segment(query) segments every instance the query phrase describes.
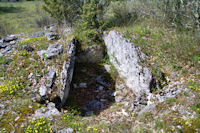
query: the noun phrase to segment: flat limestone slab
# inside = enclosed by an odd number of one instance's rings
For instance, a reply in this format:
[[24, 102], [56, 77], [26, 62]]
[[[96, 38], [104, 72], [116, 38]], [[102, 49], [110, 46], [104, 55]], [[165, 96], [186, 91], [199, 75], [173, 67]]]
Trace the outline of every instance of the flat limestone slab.
[[143, 60], [146, 56], [144, 54], [140, 52], [139, 48], [138, 48], [132, 43], [127, 39], [122, 36], [122, 35], [115, 31], [110, 31], [108, 34], [104, 34], [104, 40], [110, 60], [110, 62], [114, 65], [118, 72], [120, 77], [123, 78], [127, 86], [128, 87], [132, 89], [137, 96], [144, 94], [149, 94], [150, 92], [150, 88], [152, 80], [152, 75], [149, 69], [140, 65], [139, 66], [139, 62]]

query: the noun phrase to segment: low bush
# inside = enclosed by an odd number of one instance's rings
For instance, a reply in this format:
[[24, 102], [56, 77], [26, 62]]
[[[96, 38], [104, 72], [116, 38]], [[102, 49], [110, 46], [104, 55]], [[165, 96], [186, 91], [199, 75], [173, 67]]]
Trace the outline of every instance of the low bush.
[[54, 23], [54, 19], [53, 19], [48, 16], [43, 16], [39, 18], [36, 18], [35, 21], [35, 26], [38, 28], [43, 28], [43, 27], [51, 24]]
[[150, 17], [169, 24], [170, 25], [178, 28], [182, 30], [183, 29], [193, 29], [199, 28], [200, 20], [199, 22], [200, 11], [198, 5], [198, 1], [192, 0], [191, 1], [185, 0], [161, 0], [163, 1], [157, 0], [136, 0], [132, 1], [117, 1], [111, 2], [111, 3], [107, 9], [105, 14], [104, 17], [105, 20], [110, 27], [115, 26], [124, 26], [130, 24], [139, 19], [143, 19], [145, 17]]
[[9, 34], [12, 34], [13, 33], [15, 28], [7, 21], [3, 20], [0, 20], [0, 38]]
[[92, 2], [86, 3], [84, 4], [83, 9], [83, 14], [81, 15], [81, 19], [76, 22], [76, 26], [75, 33], [76, 38], [80, 41], [81, 44], [93, 45], [93, 44], [101, 42], [100, 29], [101, 23], [99, 19], [98, 21], [97, 14], [98, 16], [98, 11], [97, 9], [94, 1], [90, 1]]
[[129, 24], [133, 22], [134, 21], [136, 21], [139, 16], [139, 14], [140, 10], [137, 8], [134, 7], [138, 7], [140, 6], [135, 6], [133, 2], [129, 2], [123, 1], [125, 2], [118, 1], [116, 2], [111, 2], [111, 3], [108, 7], [106, 12], [104, 16], [104, 19], [107, 24], [109, 27], [116, 26], [120, 26]]

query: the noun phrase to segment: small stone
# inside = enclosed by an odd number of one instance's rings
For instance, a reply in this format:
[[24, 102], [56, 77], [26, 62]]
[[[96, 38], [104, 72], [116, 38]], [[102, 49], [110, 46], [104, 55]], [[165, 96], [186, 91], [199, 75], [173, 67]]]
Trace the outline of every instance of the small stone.
[[103, 86], [99, 86], [98, 89], [99, 91], [103, 91], [104, 87]]
[[8, 45], [10, 45], [11, 46], [16, 44], [16, 42], [15, 41], [11, 41], [11, 43], [10, 41]]
[[143, 36], [144, 37], [140, 37], [142, 38], [140, 39], [147, 40], [147, 38]]
[[74, 89], [75, 88], [78, 88], [78, 85], [77, 84], [73, 84]]
[[5, 42], [9, 42], [17, 39], [17, 36], [15, 35], [11, 35], [9, 36], [4, 38], [3, 41]]
[[122, 109], [122, 114], [126, 116], [128, 116], [128, 113], [124, 110], [126, 109]]
[[43, 117], [53, 119], [53, 116], [57, 116], [61, 114], [60, 113], [57, 109], [56, 107], [55, 109], [55, 104], [53, 103], [48, 103], [47, 107], [43, 107], [35, 111], [35, 113], [34, 118], [38, 118]]
[[50, 32], [56, 32], [56, 26], [50, 26], [49, 28]]
[[5, 105], [0, 103], [0, 109], [4, 109], [5, 107]]
[[138, 114], [140, 115], [146, 112], [151, 112], [155, 110], [156, 106], [157, 105], [154, 104], [147, 106], [141, 110]]
[[16, 121], [20, 119], [19, 115], [18, 117], [16, 117], [14, 121], [16, 122]]
[[58, 133], [73, 133], [74, 130], [71, 128], [66, 127], [63, 129], [58, 131]]
[[121, 85], [116, 85], [116, 88], [120, 90], [124, 89], [125, 87], [125, 85], [123, 84], [119, 84]]
[[177, 96], [181, 91], [180, 89], [179, 91], [179, 89], [175, 87], [176, 88], [168, 88], [164, 91], [159, 93], [159, 94], [156, 95], [156, 99], [157, 98], [159, 102], [162, 102], [170, 98], [173, 98]]
[[116, 96], [116, 92], [113, 92], [111, 95], [112, 97]]
[[80, 83], [79, 86], [81, 88], [87, 88], [87, 83]]
[[0, 50], [2, 48], [6, 48], [8, 46], [2, 43], [0, 43]]
[[51, 69], [49, 69], [47, 74], [46, 77], [46, 86], [50, 88], [51, 88], [53, 84], [55, 79], [56, 79], [56, 72]]
[[121, 102], [124, 98], [121, 96], [115, 96], [115, 100], [117, 103]]
[[45, 36], [45, 38], [46, 36], [48, 41], [54, 40], [58, 38], [58, 34], [55, 32], [48, 32], [50, 33], [46, 33]]
[[37, 52], [37, 53], [41, 58], [42, 59], [46, 58], [49, 59], [55, 57], [63, 52], [63, 46], [62, 45], [54, 44], [55, 45], [50, 45], [47, 50], [42, 50]]
[[100, 99], [101, 102], [106, 102], [108, 100], [104, 99]]
[[40, 96], [46, 96], [47, 92], [47, 87], [46, 86], [42, 86], [39, 88], [39, 92]]
[[28, 77], [29, 79], [33, 78], [33, 73], [30, 73]]
[[35, 94], [31, 96], [31, 100], [35, 102], [39, 102], [38, 103], [42, 100], [41, 99], [40, 95], [36, 94]]
[[178, 129], [182, 129], [182, 128], [179, 124], [177, 127]]
[[10, 46], [7, 46], [3, 51], [2, 49], [1, 54], [5, 55], [5, 54], [10, 52], [11, 51], [13, 47], [9, 45]]
[[33, 38], [40, 37], [44, 36], [44, 32], [38, 32], [33, 34], [29, 37]]
[[111, 72], [111, 65], [105, 64], [104, 67], [107, 72]]

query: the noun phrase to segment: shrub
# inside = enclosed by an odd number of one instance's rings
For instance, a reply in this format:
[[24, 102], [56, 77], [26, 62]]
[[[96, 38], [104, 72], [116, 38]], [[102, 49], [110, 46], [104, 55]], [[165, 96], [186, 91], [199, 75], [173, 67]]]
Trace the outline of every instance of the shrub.
[[[130, 6], [127, 2], [122, 2], [119, 1], [115, 2], [111, 2], [111, 3], [108, 8], [104, 16], [105, 20], [110, 27], [113, 26], [120, 26], [129, 24], [138, 18], [138, 11], [131, 7]], [[131, 4], [133, 4], [132, 2]]]
[[3, 36], [5, 36], [9, 34], [13, 33], [15, 28], [13, 27], [12, 26], [8, 21], [6, 21], [0, 20], [0, 38]]
[[200, 8], [198, 5], [200, 2], [193, 0], [190, 1], [186, 0], [133, 0], [135, 1], [111, 2], [111, 3], [107, 9], [105, 14], [104, 17], [105, 21], [107, 22], [109, 26], [120, 26], [130, 24], [135, 21], [139, 19], [141, 19], [145, 17], [150, 17], [152, 18], [161, 20], [166, 23], [166, 22], [173, 26], [177, 27], [181, 27], [178, 29], [186, 29], [184, 28], [190, 29], [195, 28], [193, 29], [198, 29], [200, 24], [199, 17], [200, 19]]
[[68, 1], [60, 0], [44, 0], [44, 6], [43, 6], [45, 11], [46, 11], [60, 23], [67, 22], [71, 24], [72, 26], [72, 24], [77, 18], [80, 13], [82, 5], [83, 2], [80, 0], [66, 0]]
[[51, 18], [47, 16], [43, 16], [40, 18], [36, 18], [35, 21], [35, 26], [38, 28], [43, 28], [45, 26], [52, 24], [54, 20]]
[[76, 22], [76, 26], [75, 35], [78, 40], [82, 43], [89, 45], [94, 44], [92, 43], [97, 43], [101, 41], [100, 32], [100, 28], [101, 22], [97, 19], [98, 11], [96, 7], [96, 5], [94, 1], [90, 1], [92, 2], [86, 3], [84, 4], [83, 9], [83, 14], [81, 15], [81, 19]]

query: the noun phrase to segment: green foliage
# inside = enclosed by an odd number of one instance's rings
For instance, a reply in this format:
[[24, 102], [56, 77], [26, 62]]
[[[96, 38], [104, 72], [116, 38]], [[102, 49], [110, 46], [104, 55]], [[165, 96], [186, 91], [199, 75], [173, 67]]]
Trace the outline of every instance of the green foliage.
[[72, 128], [76, 131], [80, 131], [81, 129], [81, 125], [82, 127], [81, 123], [76, 122], [75, 117], [75, 113], [78, 113], [75, 111], [76, 112], [71, 111], [73, 112], [68, 112], [64, 114], [63, 113], [62, 120], [62, 121], [68, 125], [66, 126]]
[[32, 38], [26, 39], [20, 42], [19, 45], [23, 45], [30, 44], [36, 42], [46, 41], [48, 39], [45, 37], [35, 37], [37, 38]]
[[200, 1], [198, 3], [198, 0], [166, 0], [164, 1], [160, 1], [159, 3], [159, 7], [163, 12], [165, 14], [165, 18], [170, 22], [173, 24], [174, 24], [180, 28], [191, 28], [196, 27], [194, 28], [199, 28], [199, 17], [200, 13], [198, 12]]
[[3, 36], [5, 36], [14, 32], [15, 32], [14, 28], [11, 23], [6, 20], [0, 20], [0, 37]]
[[101, 23], [98, 19], [97, 17], [99, 13], [99, 11], [96, 7], [96, 5], [94, 1], [90, 1], [89, 3], [85, 3], [83, 6], [83, 14], [81, 15], [81, 19], [76, 22], [76, 26], [75, 35], [78, 40], [82, 43], [89, 45], [93, 45], [95, 43], [99, 43], [101, 40], [100, 33], [100, 29]]
[[[39, 30], [40, 30], [40, 26], [38, 26], [38, 21], [45, 17], [45, 18], [49, 18], [48, 20], [50, 20], [50, 19], [48, 15], [42, 9], [42, 5], [43, 3], [44, 2], [36, 0], [38, 1], [32, 1], [26, 2], [28, 1], [16, 2], [1, 2], [0, 5], [0, 37], [3, 36], [5, 36], [9, 34], [21, 33], [28, 32], [28, 33], [35, 32]], [[51, 22], [53, 21], [49, 21], [47, 22]]]
[[188, 86], [189, 88], [196, 91], [200, 91], [200, 81], [189, 81]]
[[106, 12], [104, 16], [105, 20], [104, 21], [106, 22], [107, 26], [111, 27], [114, 26], [120, 26], [127, 25], [133, 22], [137, 19], [139, 14], [138, 15], [139, 10], [135, 9], [137, 8], [131, 7], [133, 4], [132, 2], [130, 6], [130, 3], [131, 2], [122, 1], [119, 1], [115, 2], [111, 2], [111, 3], [107, 8]]
[[162, 129], [163, 127], [163, 123], [161, 121], [157, 120], [156, 119], [155, 128], [156, 129]]
[[170, 104], [176, 101], [176, 99], [174, 98], [171, 98], [167, 99], [166, 103], [169, 104]]
[[45, 4], [44, 5], [43, 7], [45, 11], [46, 11], [53, 17], [57, 19], [59, 23], [62, 23], [67, 21], [68, 22], [71, 24], [76, 20], [78, 15], [80, 14], [81, 8], [82, 3], [81, 0], [43, 0]]
[[179, 28], [180, 30], [187, 29], [193, 29], [198, 31], [200, 23], [199, 19], [200, 13], [200, 9], [198, 0], [163, 0], [136, 0], [132, 1], [112, 1], [108, 7], [105, 11], [104, 19], [109, 27], [118, 26], [122, 26], [131, 24], [136, 21], [138, 21], [144, 18], [150, 17], [159, 21], [163, 21], [163, 22], [175, 27]]
[[12, 62], [12, 59], [8, 58], [10, 59], [6, 59], [5, 56], [1, 56], [3, 57], [0, 57], [0, 65], [6, 64], [10, 64], [8, 63]]
[[46, 54], [44, 52], [42, 55], [45, 61], [46, 60], [48, 59], [48, 58]]
[[[169, 28], [168, 26], [168, 30], [165, 29], [166, 25], [162, 23], [156, 23], [156, 21], [151, 19], [146, 19], [145, 21], [141, 21], [137, 23], [136, 23], [132, 26], [121, 27], [117, 28], [119, 31], [123, 32], [125, 37], [131, 39], [132, 41], [135, 45], [140, 47], [142, 51], [143, 52], [148, 56], [152, 56], [152, 58], [149, 62], [151, 67], [154, 74], [159, 76], [160, 75], [157, 70], [153, 68], [160, 68], [161, 70], [165, 69], [162, 67], [168, 66], [171, 70], [181, 71], [185, 74], [192, 73], [184, 66], [188, 65], [195, 68], [194, 70], [199, 68], [200, 67], [199, 60], [200, 52], [198, 48], [199, 47], [198, 38], [194, 38], [194, 33], [190, 31], [174, 31], [174, 28]], [[147, 60], [144, 62], [148, 62], [148, 58]], [[133, 37], [134, 34], [134, 39]]]

